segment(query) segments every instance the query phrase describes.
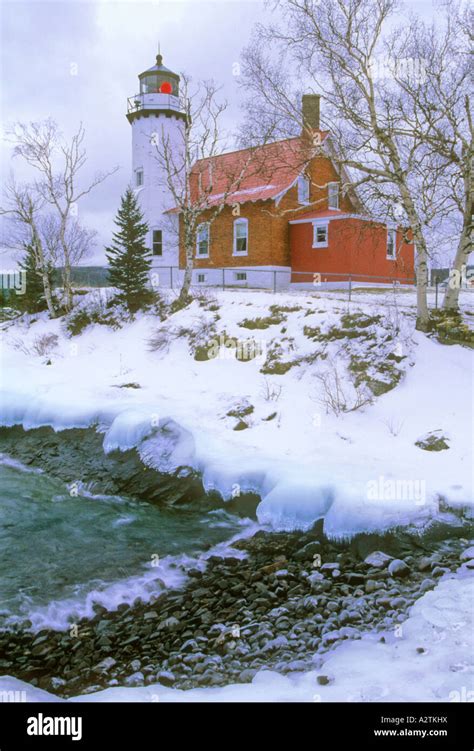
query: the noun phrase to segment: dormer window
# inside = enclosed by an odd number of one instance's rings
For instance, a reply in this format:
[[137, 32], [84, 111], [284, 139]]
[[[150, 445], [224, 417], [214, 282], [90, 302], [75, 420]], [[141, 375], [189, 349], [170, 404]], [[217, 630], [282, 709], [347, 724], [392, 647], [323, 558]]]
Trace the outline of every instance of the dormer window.
[[301, 204], [305, 204], [309, 203], [310, 190], [310, 186], [309, 179], [305, 176], [300, 176], [298, 179], [298, 202]]
[[338, 210], [339, 208], [339, 183], [333, 182], [328, 184], [328, 208]]

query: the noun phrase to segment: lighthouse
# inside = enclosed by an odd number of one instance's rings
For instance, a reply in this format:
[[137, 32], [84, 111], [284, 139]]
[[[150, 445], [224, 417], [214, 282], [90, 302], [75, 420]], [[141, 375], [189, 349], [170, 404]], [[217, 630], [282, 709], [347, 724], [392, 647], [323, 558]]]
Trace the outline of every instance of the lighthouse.
[[[127, 118], [132, 128], [132, 186], [136, 193], [144, 218], [149, 228], [147, 242], [153, 258], [153, 267], [178, 267], [178, 219], [176, 215], [164, 213], [176, 205], [171, 190], [167, 182], [167, 173], [163, 166], [163, 160], [160, 156], [165, 143], [168, 153], [178, 155], [183, 148], [183, 131], [186, 119], [179, 96], [180, 76], [163, 66], [163, 57], [158, 53], [155, 65], [138, 75], [140, 92], [128, 98]], [[173, 280], [169, 269], [160, 274], [160, 284], [167, 285]]]

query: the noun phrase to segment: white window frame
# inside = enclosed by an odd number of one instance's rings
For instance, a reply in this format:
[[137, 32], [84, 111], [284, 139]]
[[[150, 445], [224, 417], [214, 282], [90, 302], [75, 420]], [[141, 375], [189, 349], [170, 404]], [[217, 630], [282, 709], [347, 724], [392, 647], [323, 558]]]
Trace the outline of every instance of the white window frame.
[[[249, 239], [249, 225], [248, 218], [240, 217], [235, 219], [233, 225], [233, 256], [248, 256]], [[246, 251], [237, 251], [237, 229], [238, 225], [246, 227]]]
[[[240, 271], [236, 271], [235, 274], [235, 281], [244, 282], [248, 281], [247, 272]], [[243, 278], [241, 279], [239, 279], [239, 275], [243, 276]]]
[[[210, 222], [203, 222], [198, 225], [196, 235], [196, 258], [209, 258], [210, 238]], [[199, 235], [200, 231], [202, 227], [207, 227], [207, 253], [205, 254], [199, 253], [199, 242], [200, 244]]]
[[297, 182], [298, 198], [298, 203], [306, 205], [310, 202], [310, 183], [309, 179], [304, 175], [300, 175]]
[[[339, 182], [329, 182], [328, 185], [328, 209], [335, 210], [340, 210], [339, 195]], [[331, 205], [331, 199], [333, 199], [336, 198], [335, 203], [338, 205]]]
[[[139, 188], [143, 187], [144, 183], [144, 170], [143, 168], [139, 168], [135, 170], [135, 188]], [[141, 175], [140, 181], [139, 183], [139, 175]]]
[[[161, 227], [152, 227], [151, 232], [151, 253], [153, 258], [162, 258], [163, 256], [164, 243], [163, 238], [163, 231]], [[161, 254], [155, 254], [154, 251], [154, 232], [161, 232]]]
[[[313, 222], [313, 237], [312, 248], [328, 248], [328, 232], [329, 222], [320, 220]], [[317, 241], [317, 228], [324, 228], [326, 232], [326, 237], [325, 241], [321, 242]]]
[[[396, 256], [397, 234], [397, 228], [387, 226], [387, 231], [386, 257], [388, 261], [389, 260], [396, 261]], [[393, 255], [389, 255], [389, 245], [390, 237], [393, 237]]]

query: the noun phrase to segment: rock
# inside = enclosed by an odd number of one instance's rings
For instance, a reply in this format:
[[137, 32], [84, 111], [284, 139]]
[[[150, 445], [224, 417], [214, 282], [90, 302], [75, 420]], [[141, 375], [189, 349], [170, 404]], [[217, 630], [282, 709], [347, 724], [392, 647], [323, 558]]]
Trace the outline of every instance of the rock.
[[179, 628], [180, 624], [179, 620], [177, 618], [173, 617], [168, 617], [160, 624], [159, 629], [162, 630], [168, 630], [173, 631]]
[[289, 672], [301, 672], [306, 670], [307, 668], [307, 664], [302, 660], [292, 660], [291, 662], [286, 665], [286, 671]]
[[235, 431], [240, 431], [248, 429], [249, 425], [243, 420], [239, 420], [236, 424], [233, 429]]
[[368, 595], [369, 594], [376, 592], [380, 587], [381, 583], [372, 579], [370, 579], [366, 581], [365, 586], [365, 591]]
[[399, 609], [405, 607], [407, 603], [406, 599], [402, 597], [395, 597], [390, 601], [390, 605], [392, 609]]
[[116, 660], [110, 657], [107, 657], [100, 662], [94, 666], [93, 670], [100, 673], [107, 672], [118, 663]]
[[333, 562], [328, 562], [323, 564], [320, 568], [321, 571], [328, 571], [339, 570], [341, 564]]
[[190, 652], [198, 648], [198, 644], [196, 640], [192, 639], [188, 639], [190, 640], [185, 641], [183, 645], [181, 647], [181, 652], [185, 653]]
[[474, 546], [471, 546], [463, 551], [460, 555], [460, 560], [464, 561], [474, 559]]
[[388, 566], [393, 557], [381, 551], [375, 551], [369, 555], [365, 558], [364, 563], [369, 566], [376, 568], [384, 568]]
[[278, 619], [285, 615], [289, 613], [289, 612], [288, 608], [281, 606], [280, 606], [269, 611], [268, 616], [269, 618]]
[[451, 573], [450, 569], [446, 567], [436, 566], [431, 572], [433, 577], [438, 578], [444, 575], [445, 574]]
[[472, 559], [464, 562], [464, 566], [465, 566], [469, 569], [474, 569], [474, 559]]
[[343, 626], [339, 631], [341, 637], [343, 638], [356, 639], [361, 638], [361, 634], [359, 630], [353, 627], [349, 626]]
[[365, 575], [353, 572], [349, 572], [344, 574], [344, 581], [351, 585], [364, 584], [366, 579]]
[[175, 683], [176, 679], [175, 675], [170, 671], [161, 671], [157, 674], [156, 678], [159, 683], [167, 687], [171, 686]]
[[159, 618], [158, 613], [155, 612], [157, 611], [147, 611], [144, 615], [144, 620], [151, 620]]
[[321, 545], [319, 541], [312, 541], [307, 543], [304, 547], [300, 549], [294, 554], [294, 559], [304, 561], [309, 560], [313, 560], [315, 555], [320, 555], [321, 549]]
[[267, 642], [263, 647], [262, 652], [266, 653], [288, 646], [289, 643], [287, 637], [281, 635]]
[[326, 675], [318, 675], [317, 678], [317, 683], [320, 685], [328, 685], [333, 679], [330, 677]]
[[415, 443], [416, 446], [426, 451], [440, 451], [449, 449], [449, 446], [447, 442], [449, 439], [443, 434], [441, 430], [436, 430], [428, 433], [424, 436], [418, 439]]
[[137, 660], [133, 660], [130, 664], [131, 669], [136, 673], [140, 670], [141, 666], [141, 664], [140, 660], [136, 659]]
[[319, 587], [319, 583], [323, 581], [324, 581], [324, 577], [321, 573], [317, 572], [314, 572], [307, 577], [307, 580], [313, 588], [318, 589]]
[[418, 570], [422, 572], [424, 571], [431, 570], [433, 563], [431, 557], [423, 556], [418, 562]]
[[125, 678], [124, 684], [131, 687], [136, 686], [140, 686], [144, 684], [144, 676], [142, 672], [137, 671], [131, 675]]
[[239, 682], [246, 683], [251, 682], [257, 673], [258, 672], [256, 669], [248, 668], [246, 669], [245, 669], [239, 674], [238, 678]]
[[329, 631], [324, 634], [322, 638], [324, 643], [327, 644], [331, 644], [337, 641], [341, 638], [341, 635], [339, 630], [332, 630], [334, 631]]
[[405, 562], [400, 559], [393, 559], [388, 566], [388, 570], [390, 574], [394, 577], [401, 578], [408, 576], [410, 572], [410, 568]]
[[421, 583], [419, 587], [419, 593], [423, 593], [430, 590], [434, 588], [434, 582], [430, 579], [424, 579]]

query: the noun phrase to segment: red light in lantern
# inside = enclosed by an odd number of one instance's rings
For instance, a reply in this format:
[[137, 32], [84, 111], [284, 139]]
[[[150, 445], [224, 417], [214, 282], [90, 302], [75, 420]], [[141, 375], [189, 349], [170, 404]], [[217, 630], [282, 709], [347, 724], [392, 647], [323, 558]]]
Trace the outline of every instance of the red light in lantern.
[[170, 83], [165, 81], [165, 82], [162, 83], [160, 88], [160, 92], [166, 94], [171, 94], [172, 92], [172, 87]]

